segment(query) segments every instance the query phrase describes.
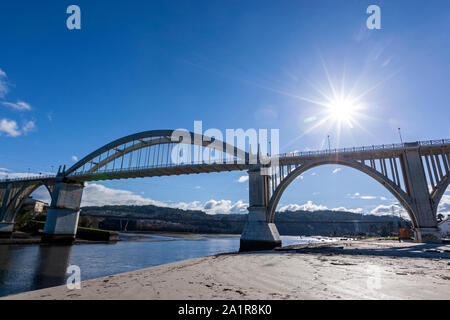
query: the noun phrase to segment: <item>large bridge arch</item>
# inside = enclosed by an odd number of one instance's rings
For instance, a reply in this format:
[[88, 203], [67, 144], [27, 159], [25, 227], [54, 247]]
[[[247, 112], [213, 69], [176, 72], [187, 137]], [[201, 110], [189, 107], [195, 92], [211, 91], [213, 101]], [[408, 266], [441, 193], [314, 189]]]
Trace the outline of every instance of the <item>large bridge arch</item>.
[[388, 190], [402, 205], [408, 213], [414, 225], [417, 225], [417, 223], [409, 196], [397, 185], [374, 169], [357, 161], [349, 159], [338, 159], [312, 160], [304, 163], [289, 173], [278, 185], [271, 196], [268, 206], [268, 222], [273, 224], [276, 209], [281, 197], [288, 186], [299, 176], [312, 168], [328, 164], [341, 165], [355, 169], [366, 174], [376, 180]]
[[[214, 138], [191, 132], [181, 129], [176, 130], [154, 130], [146, 131], [126, 136], [113, 141], [95, 150], [77, 162], [64, 173], [65, 177], [75, 174], [81, 168], [84, 172], [91, 173], [98, 171], [117, 159], [133, 153], [133, 152], [142, 150], [148, 147], [166, 145], [185, 144], [196, 145], [214, 150], [218, 150], [233, 157], [242, 163], [248, 163], [250, 155], [245, 151]], [[167, 164], [169, 159], [169, 154], [166, 154], [162, 157], [165, 158]], [[180, 134], [186, 135], [190, 138], [187, 142]], [[87, 164], [91, 164], [90, 168], [85, 171], [84, 166]], [[174, 140], [173, 137], [178, 137], [178, 140]], [[167, 153], [170, 152], [168, 147]], [[158, 150], [158, 158], [159, 156], [159, 148]]]

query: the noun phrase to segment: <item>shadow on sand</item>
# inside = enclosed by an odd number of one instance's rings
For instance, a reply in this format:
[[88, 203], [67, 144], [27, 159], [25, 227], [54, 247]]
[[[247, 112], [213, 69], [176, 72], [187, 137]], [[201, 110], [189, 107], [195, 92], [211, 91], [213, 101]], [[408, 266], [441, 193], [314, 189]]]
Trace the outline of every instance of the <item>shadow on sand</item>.
[[400, 258], [415, 258], [438, 259], [450, 259], [450, 245], [436, 244], [420, 244], [392, 243], [391, 246], [387, 244], [356, 242], [345, 242], [347, 243], [337, 242], [339, 243], [327, 244], [319, 244], [297, 245], [279, 248], [268, 251], [257, 251], [241, 253], [241, 254], [270, 253], [283, 253], [316, 254], [339, 255], [353, 255], [374, 256]]

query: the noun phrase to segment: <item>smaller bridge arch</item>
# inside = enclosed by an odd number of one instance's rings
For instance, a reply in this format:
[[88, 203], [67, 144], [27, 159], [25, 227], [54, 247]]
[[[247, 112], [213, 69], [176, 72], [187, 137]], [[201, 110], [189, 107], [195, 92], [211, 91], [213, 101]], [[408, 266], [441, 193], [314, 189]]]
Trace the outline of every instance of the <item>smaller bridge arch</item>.
[[2, 208], [1, 216], [1, 220], [10, 223], [14, 223], [15, 218], [17, 214], [22, 206], [23, 202], [37, 189], [42, 186], [46, 188], [49, 193], [51, 198], [53, 193], [54, 185], [48, 181], [44, 180], [34, 180], [32, 181], [24, 181], [12, 186], [11, 194], [4, 208]]

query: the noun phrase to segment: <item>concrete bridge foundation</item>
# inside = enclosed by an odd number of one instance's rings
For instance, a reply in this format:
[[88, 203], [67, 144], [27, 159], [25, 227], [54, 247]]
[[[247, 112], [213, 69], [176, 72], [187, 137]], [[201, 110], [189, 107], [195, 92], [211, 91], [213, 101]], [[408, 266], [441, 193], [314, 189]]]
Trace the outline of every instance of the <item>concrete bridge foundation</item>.
[[414, 226], [415, 242], [427, 243], [425, 242], [437, 243], [441, 242], [441, 235], [437, 225], [436, 215], [433, 209], [433, 201], [429, 192], [423, 164], [418, 148], [411, 149], [407, 149], [404, 153], [402, 165], [407, 192], [411, 200], [410, 202], [412, 211], [411, 213], [414, 217]]
[[248, 220], [241, 235], [240, 246], [240, 251], [268, 250], [276, 247], [281, 246], [281, 240], [277, 229], [274, 223], [269, 223], [268, 206], [270, 193], [269, 186], [270, 183], [269, 176], [261, 174], [261, 167], [258, 166], [250, 167], [248, 172], [249, 176], [249, 211]]
[[55, 185], [51, 205], [49, 209], [42, 237], [42, 242], [72, 243], [75, 239], [79, 216], [81, 200], [84, 185], [79, 183], [74, 183], [60, 182]]

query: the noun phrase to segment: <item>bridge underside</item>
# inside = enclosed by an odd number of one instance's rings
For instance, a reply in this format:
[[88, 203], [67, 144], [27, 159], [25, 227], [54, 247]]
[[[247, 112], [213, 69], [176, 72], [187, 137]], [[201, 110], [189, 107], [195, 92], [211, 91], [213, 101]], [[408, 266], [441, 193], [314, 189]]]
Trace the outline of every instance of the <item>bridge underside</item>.
[[175, 166], [171, 166], [159, 168], [139, 168], [126, 170], [108, 171], [95, 172], [90, 174], [82, 174], [69, 176], [71, 180], [80, 182], [105, 180], [137, 178], [154, 177], [164, 176], [183, 175], [206, 173], [240, 171], [248, 169], [248, 165], [244, 164], [236, 164], [220, 163], [218, 164], [208, 164], [200, 165], [202, 164]]

